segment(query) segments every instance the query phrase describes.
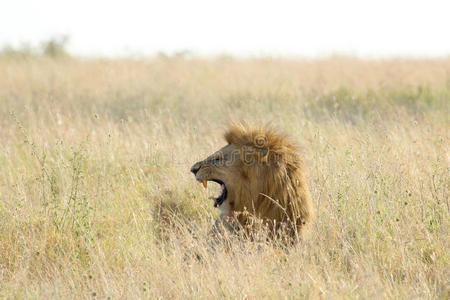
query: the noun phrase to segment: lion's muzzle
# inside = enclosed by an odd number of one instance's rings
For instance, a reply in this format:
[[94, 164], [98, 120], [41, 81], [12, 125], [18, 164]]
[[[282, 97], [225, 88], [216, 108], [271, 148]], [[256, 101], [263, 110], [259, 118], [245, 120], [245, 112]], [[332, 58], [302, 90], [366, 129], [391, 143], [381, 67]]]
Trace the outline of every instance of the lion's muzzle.
[[196, 174], [199, 170], [200, 170], [201, 166], [200, 162], [195, 163], [191, 168], [190, 170], [195, 176]]

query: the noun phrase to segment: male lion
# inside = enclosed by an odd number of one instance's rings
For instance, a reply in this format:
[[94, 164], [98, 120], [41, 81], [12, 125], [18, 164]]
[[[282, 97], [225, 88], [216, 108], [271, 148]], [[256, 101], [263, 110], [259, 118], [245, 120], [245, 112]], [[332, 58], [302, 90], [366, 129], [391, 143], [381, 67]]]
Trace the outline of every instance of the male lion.
[[206, 187], [208, 181], [212, 181], [221, 185], [221, 194], [214, 199], [214, 206], [221, 210], [221, 219], [227, 224], [234, 220], [247, 229], [255, 218], [263, 221], [273, 233], [278, 231], [282, 228], [287, 229], [289, 236], [300, 238], [305, 228], [314, 220], [314, 211], [310, 194], [307, 183], [305, 167], [296, 147], [286, 136], [279, 133], [269, 126], [252, 127], [245, 124], [235, 124], [228, 129], [224, 136], [228, 144], [202, 161], [195, 163], [191, 169], [198, 181]]

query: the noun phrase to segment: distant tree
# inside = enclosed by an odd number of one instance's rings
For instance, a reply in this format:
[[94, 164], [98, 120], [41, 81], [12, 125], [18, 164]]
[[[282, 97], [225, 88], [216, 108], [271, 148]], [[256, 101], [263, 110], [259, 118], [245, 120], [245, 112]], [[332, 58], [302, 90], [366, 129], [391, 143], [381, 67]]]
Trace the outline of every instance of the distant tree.
[[41, 56], [53, 58], [60, 58], [69, 57], [70, 55], [67, 50], [67, 46], [69, 41], [69, 37], [65, 35], [61, 36], [53, 37], [47, 40], [40, 43], [40, 47], [33, 47], [28, 43], [23, 43], [18, 47], [14, 47], [10, 45], [5, 45], [0, 50], [0, 55], [3, 56], [13, 58], [24, 58], [37, 57]]
[[68, 42], [69, 42], [69, 38], [66, 34], [62, 36], [54, 37], [41, 43], [41, 50], [43, 55], [48, 57], [55, 58], [67, 57], [70, 56], [67, 50], [66, 50]]

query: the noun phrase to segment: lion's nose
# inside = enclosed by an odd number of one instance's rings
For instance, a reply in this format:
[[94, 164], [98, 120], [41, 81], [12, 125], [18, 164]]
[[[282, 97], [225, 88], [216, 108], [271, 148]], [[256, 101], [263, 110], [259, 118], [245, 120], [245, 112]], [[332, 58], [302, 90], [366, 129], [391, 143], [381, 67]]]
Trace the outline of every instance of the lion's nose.
[[197, 163], [193, 165], [190, 170], [194, 175], [198, 172], [201, 167], [200, 163]]

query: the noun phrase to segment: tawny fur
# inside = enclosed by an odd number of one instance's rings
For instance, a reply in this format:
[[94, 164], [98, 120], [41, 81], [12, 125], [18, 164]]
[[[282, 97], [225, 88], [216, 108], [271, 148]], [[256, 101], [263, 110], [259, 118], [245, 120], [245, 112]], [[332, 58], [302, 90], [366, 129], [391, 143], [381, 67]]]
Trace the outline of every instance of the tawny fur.
[[228, 143], [241, 147], [243, 154], [250, 151], [255, 163], [241, 163], [241, 175], [233, 177], [241, 183], [234, 185], [238, 189], [237, 194], [238, 199], [231, 211], [238, 212], [240, 223], [247, 223], [246, 214], [240, 213], [246, 211], [255, 216], [278, 226], [285, 224], [297, 233], [301, 235], [307, 225], [311, 224], [314, 218], [314, 211], [307, 181], [306, 170], [298, 148], [287, 136], [278, 132], [270, 126], [253, 127], [243, 124], [234, 124], [225, 134], [225, 138]]

